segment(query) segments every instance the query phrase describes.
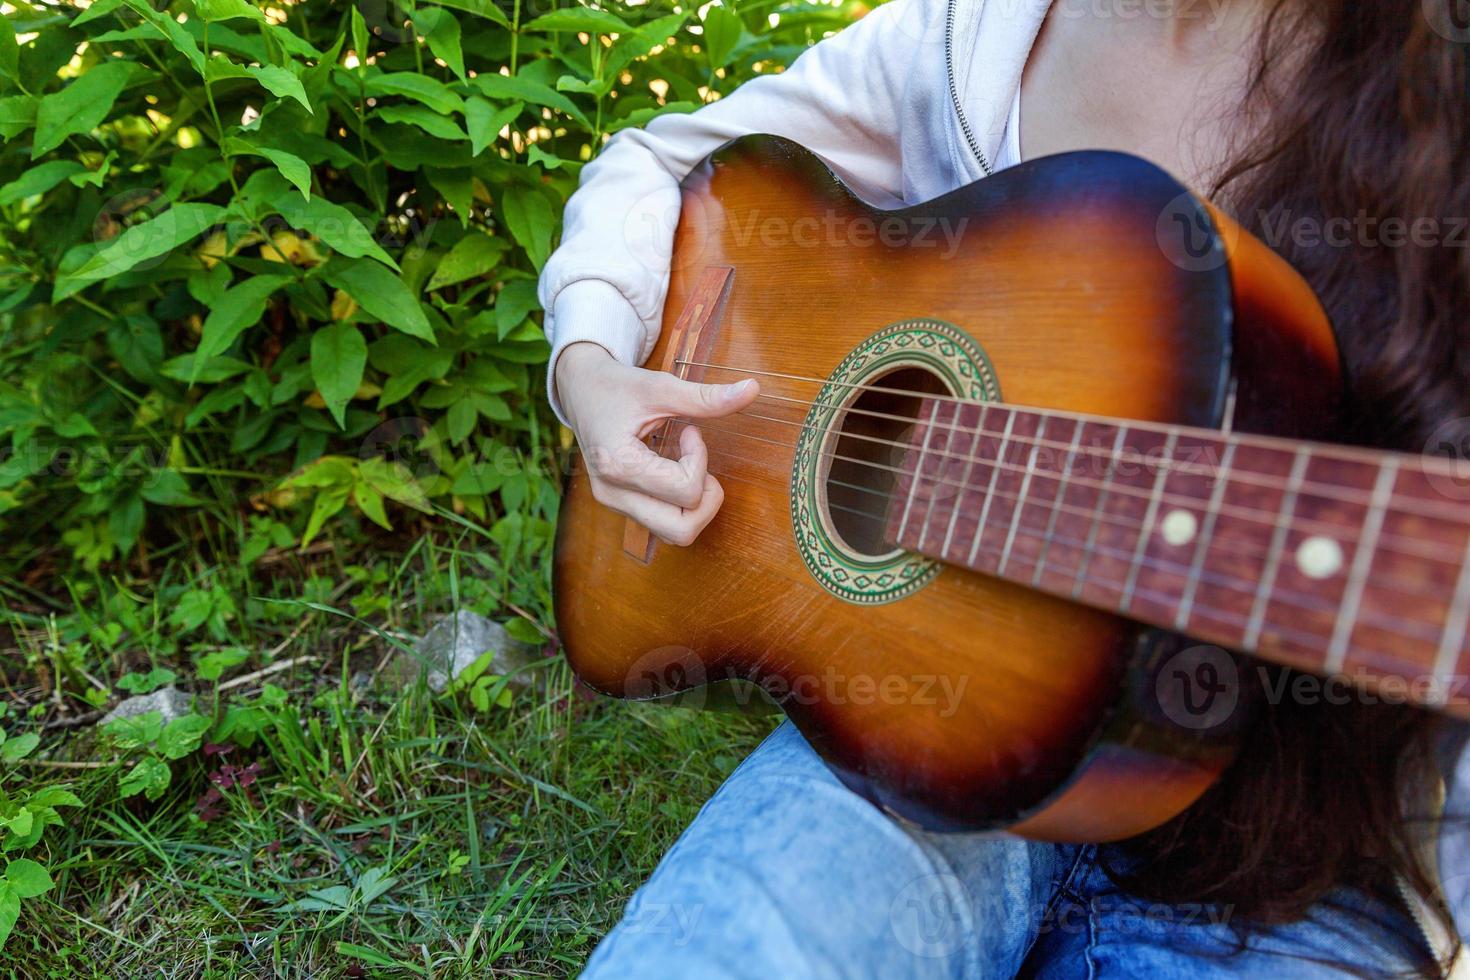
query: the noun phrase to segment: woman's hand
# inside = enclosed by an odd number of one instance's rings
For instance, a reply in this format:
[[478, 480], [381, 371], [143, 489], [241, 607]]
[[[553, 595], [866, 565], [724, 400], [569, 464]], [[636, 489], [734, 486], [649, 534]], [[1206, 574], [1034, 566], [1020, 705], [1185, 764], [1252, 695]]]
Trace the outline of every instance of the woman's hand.
[[594, 496], [602, 504], [638, 522], [668, 544], [689, 546], [716, 514], [723, 500], [723, 488], [708, 472], [706, 446], [697, 427], [683, 426], [679, 440], [680, 457], [676, 460], [657, 455], [642, 440], [669, 417], [719, 418], [748, 407], [759, 394], [759, 384], [751, 378], [734, 384], [702, 384], [683, 381], [670, 374], [624, 366], [596, 343], [582, 342], [569, 345], [557, 359], [555, 383], [561, 407], [575, 433], [588, 466]]

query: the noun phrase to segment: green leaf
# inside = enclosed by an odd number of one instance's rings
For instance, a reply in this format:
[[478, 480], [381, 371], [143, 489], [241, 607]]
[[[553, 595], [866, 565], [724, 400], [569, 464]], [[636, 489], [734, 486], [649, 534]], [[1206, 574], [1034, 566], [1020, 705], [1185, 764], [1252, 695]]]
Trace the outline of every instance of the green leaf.
[[77, 27], [111, 13], [123, 5], [123, 0], [98, 0], [79, 13], [71, 22], [72, 27]]
[[177, 204], [150, 220], [128, 228], [120, 235], [105, 244], [79, 268], [57, 279], [56, 292], [64, 297], [74, 291], [87, 283], [121, 274], [143, 262], [161, 255], [186, 243], [223, 218], [225, 210], [217, 205], [200, 203]]
[[[80, 163], [70, 160], [57, 160], [31, 167], [14, 180], [0, 187], [0, 206], [10, 205], [29, 197], [45, 193], [73, 175], [86, 170]], [[1, 37], [4, 30], [0, 30]]]
[[14, 28], [8, 17], [0, 16], [0, 75], [18, 81], [19, 73], [19, 48]]
[[323, 278], [330, 284], [345, 291], [370, 315], [405, 333], [432, 343], [437, 343], [432, 329], [417, 299], [401, 279], [379, 263], [364, 259], [333, 259], [324, 269]]
[[6, 869], [5, 877], [21, 899], [37, 897], [52, 888], [54, 883], [46, 868], [37, 862], [27, 858], [19, 858], [9, 862]]
[[555, 220], [551, 206], [545, 195], [534, 189], [515, 186], [506, 190], [502, 197], [501, 207], [504, 220], [512, 235], [523, 247], [538, 270], [542, 267], [550, 253], [550, 243]]
[[28, 756], [40, 743], [40, 736], [32, 731], [21, 735], [9, 738], [0, 748], [0, 760], [9, 763], [14, 763]]
[[465, 113], [466, 125], [472, 147], [472, 154], [477, 156], [497, 139], [500, 131], [517, 117], [524, 110], [524, 104], [516, 102], [499, 109], [491, 102], [479, 96], [467, 97]]
[[272, 207], [293, 226], [308, 231], [338, 253], [354, 258], [371, 257], [395, 269], [398, 265], [381, 247], [374, 238], [372, 231], [344, 207], [318, 196], [303, 202], [298, 194], [289, 191], [272, 200]]
[[271, 161], [282, 175], [298, 189], [306, 200], [310, 200], [311, 171], [307, 164], [299, 157], [286, 151], [264, 146], [260, 146], [237, 137], [226, 137], [223, 143], [224, 152], [231, 155], [250, 155], [263, 157]]
[[744, 28], [739, 16], [723, 5], [708, 8], [703, 21], [705, 48], [711, 67], [717, 69], [725, 67], [743, 32]]
[[152, 472], [139, 488], [142, 498], [148, 502], [164, 506], [201, 506], [204, 501], [190, 493], [187, 482], [182, 474], [172, 469], [163, 469]]
[[438, 138], [448, 140], [468, 140], [468, 134], [453, 120], [437, 111], [418, 105], [390, 105], [380, 108], [377, 112], [378, 117], [389, 123], [413, 125]]
[[37, 107], [34, 139], [30, 159], [36, 159], [58, 146], [70, 135], [90, 132], [106, 118], [118, 96], [126, 86], [135, 66], [131, 63], [124, 61], [107, 61], [92, 68], [58, 91], [44, 96]]
[[514, 280], [505, 284], [496, 298], [495, 313], [497, 332], [497, 339], [503, 340], [508, 333], [522, 322], [530, 312], [541, 308], [537, 296], [536, 282], [532, 280]]
[[202, 77], [205, 71], [205, 57], [194, 38], [172, 15], [155, 9], [149, 0], [123, 0], [123, 3], [154, 27], [178, 51], [184, 56]]
[[[117, 718], [103, 726], [104, 732], [111, 737], [117, 747], [124, 750], [141, 748], [152, 744], [158, 737], [163, 727], [161, 711], [154, 710], [133, 716]], [[202, 593], [207, 597], [209, 593]]]
[[14, 815], [4, 822], [8, 829], [18, 837], [25, 837], [31, 833], [34, 825], [35, 815], [28, 807], [22, 807]]
[[431, 509], [423, 486], [403, 463], [389, 460], [376, 456], [362, 460], [358, 467], [360, 478], [381, 494], [406, 506], [428, 513]]
[[350, 19], [353, 49], [359, 59], [359, 72], [364, 71], [370, 54], [370, 35], [364, 18], [357, 4], [353, 4], [351, 8]]
[[445, 202], [449, 204], [463, 226], [467, 227], [473, 211], [473, 181], [469, 168], [426, 168], [425, 175], [433, 188], [439, 191]]
[[36, 117], [38, 100], [30, 96], [19, 95], [0, 98], [0, 136], [9, 139], [18, 135], [34, 125]]
[[[241, 647], [230, 647], [200, 655], [196, 661], [196, 674], [201, 680], [218, 681], [226, 671], [246, 661], [249, 656], [249, 651]], [[160, 737], [160, 747], [162, 742]]]
[[174, 719], [164, 728], [157, 741], [158, 751], [169, 759], [180, 759], [190, 754], [198, 749], [206, 732], [212, 727], [213, 720], [201, 715], [191, 714]]
[[310, 362], [312, 377], [338, 427], [345, 428], [345, 408], [360, 386], [367, 360], [367, 346], [356, 326], [346, 322], [337, 322], [317, 329], [312, 335], [310, 349]]
[[69, 790], [61, 786], [50, 786], [33, 793], [28, 801], [28, 805], [39, 809], [60, 806], [84, 806], [82, 800]]
[[212, 358], [228, 349], [239, 334], [260, 321], [270, 297], [275, 291], [291, 281], [289, 277], [261, 275], [252, 277], [225, 291], [211, 309], [204, 322], [200, 342], [194, 354], [190, 385], [198, 381], [203, 366]]
[[508, 76], [492, 73], [485, 73], [477, 76], [472, 83], [482, 94], [491, 99], [510, 99], [556, 109], [567, 114], [587, 128], [591, 128], [590, 122], [569, 98], [547, 85], [522, 76]]
[[350, 491], [323, 491], [317, 494], [313, 503], [313, 508], [304, 531], [301, 544], [303, 548], [315, 538], [328, 519], [340, 511], [345, 505]]
[[427, 291], [432, 291], [486, 274], [495, 268], [506, 251], [506, 244], [503, 239], [493, 238], [477, 231], [472, 231], [459, 240], [441, 260], [425, 287]]
[[130, 672], [119, 678], [116, 682], [117, 687], [134, 695], [147, 694], [158, 688], [171, 683], [177, 679], [177, 672], [167, 668], [153, 668], [146, 673]]
[[527, 159], [528, 163], [541, 165], [544, 169], [550, 171], [566, 166], [569, 162], [553, 154], [544, 151], [539, 144], [532, 143], [527, 150]]
[[437, 112], [445, 114], [463, 111], [463, 100], [444, 84], [428, 76], [405, 72], [375, 75], [366, 80], [366, 92], [373, 96], [403, 96], [419, 102]]
[[555, 31], [559, 30], [591, 33], [620, 34], [633, 32], [633, 26], [610, 12], [583, 7], [572, 7], [564, 10], [556, 11], [538, 17], [521, 27], [521, 31]]
[[427, 0], [427, 2], [459, 10], [488, 19], [505, 28], [511, 28], [511, 23], [493, 0]]
[[171, 782], [171, 774], [168, 764], [161, 758], [152, 754], [144, 756], [120, 781], [118, 787], [119, 797], [126, 798], [142, 793], [150, 800], [158, 800]]
[[13, 930], [20, 914], [20, 896], [8, 880], [0, 879], [0, 947], [4, 944]]
[[446, 431], [451, 441], [457, 444], [463, 442], [473, 430], [479, 414], [466, 398], [451, 404], [447, 413], [446, 422]]
[[442, 8], [428, 8], [416, 12], [413, 16], [414, 23], [423, 34], [432, 53], [446, 64], [453, 73], [463, 81], [466, 76], [461, 40], [461, 28], [454, 16]]
[[392, 526], [386, 514], [383, 495], [367, 482], [360, 481], [354, 484], [352, 492], [352, 499], [362, 513], [375, 523], [387, 530], [392, 530]]
[[268, 23], [262, 12], [245, 0], [195, 0], [195, 7], [206, 22], [216, 22], [239, 18], [250, 19], [262, 24]]
[[273, 65], [247, 66], [244, 70], [257, 79], [263, 87], [277, 97], [295, 99], [310, 115], [314, 111], [300, 79], [288, 69]]

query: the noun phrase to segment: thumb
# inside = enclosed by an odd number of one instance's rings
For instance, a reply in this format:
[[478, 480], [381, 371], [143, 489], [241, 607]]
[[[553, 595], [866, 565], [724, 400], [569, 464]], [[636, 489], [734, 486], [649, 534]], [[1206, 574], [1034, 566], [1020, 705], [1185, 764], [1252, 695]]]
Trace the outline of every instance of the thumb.
[[737, 412], [749, 406], [760, 393], [759, 384], [753, 379], [727, 384], [708, 384], [685, 381], [670, 375], [665, 375], [666, 380], [661, 384], [657, 397], [659, 409], [672, 415], [702, 418], [717, 418]]

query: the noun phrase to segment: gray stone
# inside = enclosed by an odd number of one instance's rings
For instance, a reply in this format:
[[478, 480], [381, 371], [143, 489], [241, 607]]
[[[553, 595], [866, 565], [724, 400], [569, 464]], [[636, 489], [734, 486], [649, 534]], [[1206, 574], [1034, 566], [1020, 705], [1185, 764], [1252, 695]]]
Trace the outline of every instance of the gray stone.
[[160, 711], [164, 725], [191, 712], [192, 696], [169, 685], [147, 694], [130, 697], [124, 700], [102, 718], [99, 724], [103, 725], [121, 718], [132, 718], [153, 711]]
[[503, 627], [483, 616], [468, 610], [460, 610], [439, 620], [415, 645], [415, 661], [428, 669], [427, 684], [438, 694], [486, 652], [493, 651], [494, 655], [486, 672], [509, 677], [508, 686], [520, 690], [530, 688], [535, 681], [523, 667], [540, 659], [538, 649], [512, 638]]

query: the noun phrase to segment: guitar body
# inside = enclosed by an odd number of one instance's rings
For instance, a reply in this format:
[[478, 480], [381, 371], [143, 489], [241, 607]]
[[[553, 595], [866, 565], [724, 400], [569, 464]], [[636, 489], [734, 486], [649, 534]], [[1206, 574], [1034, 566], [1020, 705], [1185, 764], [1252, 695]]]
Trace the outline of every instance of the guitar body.
[[[580, 466], [570, 479], [559, 528], [555, 575], [557, 617], [567, 653], [581, 680], [610, 696], [648, 698], [732, 679], [754, 681], [775, 699], [846, 784], [894, 814], [933, 829], [1005, 828], [1034, 839], [1081, 842], [1122, 839], [1152, 828], [1190, 806], [1234, 758], [1229, 726], [1197, 730], [1169, 709], [1159, 665], [1184, 642], [1133, 622], [955, 566], [916, 574], [894, 555], [870, 576], [828, 566], [821, 550], [836, 533], [819, 483], [831, 472], [800, 447], [818, 392], [928, 374], [952, 394], [1112, 417], [1222, 427], [1307, 437], [1324, 435], [1337, 409], [1340, 381], [1337, 348], [1316, 298], [1283, 262], [1152, 165], [1118, 153], [1080, 153], [1029, 162], [925, 204], [899, 211], [874, 210], [854, 196], [818, 159], [788, 141], [765, 136], [737, 139], [686, 178], [663, 335], [649, 363], [695, 380], [726, 382], [755, 375], [766, 394], [749, 413], [704, 426], [712, 470], [727, 491], [722, 511], [691, 548], [642, 541], [624, 518], [596, 503]], [[675, 326], [692, 301], [719, 309], [695, 338]], [[696, 296], [713, 271], [730, 270], [722, 297]], [[883, 375], [862, 373], [887, 357]]]

